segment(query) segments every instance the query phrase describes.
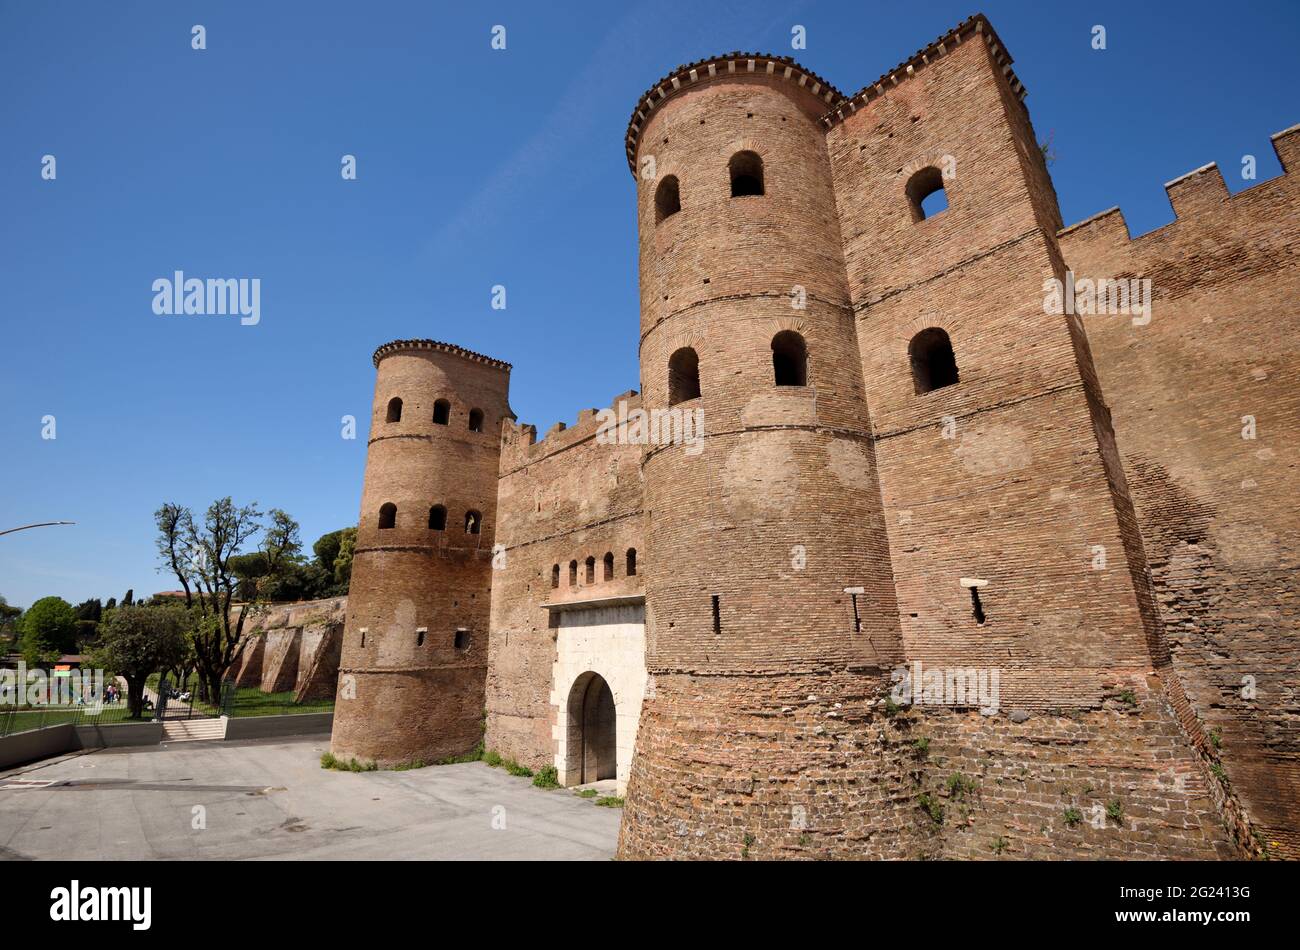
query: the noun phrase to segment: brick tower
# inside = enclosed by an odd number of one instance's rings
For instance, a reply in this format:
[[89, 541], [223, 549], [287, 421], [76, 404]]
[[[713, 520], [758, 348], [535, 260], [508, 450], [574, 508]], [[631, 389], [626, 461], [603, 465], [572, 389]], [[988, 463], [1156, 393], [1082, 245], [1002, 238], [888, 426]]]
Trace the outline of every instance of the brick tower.
[[897, 612], [828, 155], [819, 118], [838, 93], [790, 60], [736, 53], [681, 67], [689, 87], [670, 77], [641, 98], [629, 129], [628, 156], [637, 180], [641, 287], [641, 377], [647, 410], [703, 410], [705, 437], [702, 453], [677, 445], [651, 445], [643, 458], [647, 526], [647, 669], [652, 681], [643, 710], [620, 842], [622, 857], [795, 855], [810, 842], [862, 856], [881, 846], [871, 830], [905, 832], [895, 802], [905, 794], [900, 774], [909, 751], [883, 737], [882, 671], [901, 658]]
[[510, 414], [507, 398], [510, 365], [455, 346], [428, 340], [399, 340], [380, 347], [373, 356], [377, 374], [363, 494], [347, 612], [331, 748], [336, 756], [387, 765], [416, 761], [431, 763], [472, 750], [481, 740], [501, 424]]

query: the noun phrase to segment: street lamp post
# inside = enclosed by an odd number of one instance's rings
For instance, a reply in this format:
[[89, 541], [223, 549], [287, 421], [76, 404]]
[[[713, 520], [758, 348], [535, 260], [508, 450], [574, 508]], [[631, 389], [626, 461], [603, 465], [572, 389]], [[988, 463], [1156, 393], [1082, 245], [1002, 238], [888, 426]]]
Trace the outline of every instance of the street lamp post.
[[72, 525], [76, 522], [68, 521], [52, 521], [54, 522], [34, 523], [4, 530], [0, 530], [0, 535], [3, 535], [23, 530], [40, 527], [62, 525]]

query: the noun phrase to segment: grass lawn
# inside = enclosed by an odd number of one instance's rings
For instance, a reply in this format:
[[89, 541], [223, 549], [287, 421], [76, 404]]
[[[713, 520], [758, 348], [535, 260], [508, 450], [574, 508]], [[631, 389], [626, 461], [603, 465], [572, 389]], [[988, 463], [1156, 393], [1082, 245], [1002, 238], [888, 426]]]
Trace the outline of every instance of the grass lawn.
[[334, 709], [334, 699], [311, 700], [298, 704], [294, 703], [294, 690], [275, 693], [262, 693], [256, 686], [237, 689], [230, 714], [233, 717], [242, 717], [330, 712]]

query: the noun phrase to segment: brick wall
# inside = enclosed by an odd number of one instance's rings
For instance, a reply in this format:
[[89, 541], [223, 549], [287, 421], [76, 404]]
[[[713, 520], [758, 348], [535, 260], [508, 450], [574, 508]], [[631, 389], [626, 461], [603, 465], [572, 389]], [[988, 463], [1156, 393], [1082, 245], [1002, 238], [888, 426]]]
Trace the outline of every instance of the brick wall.
[[[389, 764], [419, 760], [428, 763], [470, 752], [481, 740], [487, 664], [492, 550], [497, 523], [496, 484], [500, 461], [500, 434], [507, 417], [508, 365], [450, 346], [424, 341], [399, 341], [376, 352], [377, 375], [366, 470], [350, 588], [331, 749], [336, 755]], [[430, 529], [430, 509], [438, 504], [446, 508], [445, 530]], [[397, 506], [394, 527], [380, 528], [381, 508], [388, 503]], [[434, 423], [435, 401], [450, 402], [448, 423]], [[485, 414], [481, 432], [470, 430], [470, 413], [477, 408]], [[400, 420], [388, 422], [390, 400], [402, 399]], [[466, 531], [466, 517], [477, 511], [478, 533]]]
[[[1300, 135], [1295, 128], [1273, 138], [1287, 174], [1230, 197], [1218, 169], [1209, 165], [1167, 186], [1177, 219], [1132, 241], [1117, 208], [1061, 232], [1061, 249], [1076, 278], [1151, 278], [1154, 297], [1150, 322], [1137, 326], [1128, 315], [1092, 315], [1083, 318], [1103, 389], [1110, 401], [1119, 449], [1135, 508], [1174, 666], [1205, 732], [1213, 737], [1206, 753], [1218, 759], [1265, 845], [1275, 853], [1300, 857], [1300, 705], [1300, 654], [1293, 635], [1300, 625], [1295, 579], [1300, 563], [1295, 497], [1300, 497], [1300, 458], [1295, 441], [1300, 418], [1300, 349], [1295, 332], [1297, 292], [1300, 288], [1300, 197], [1293, 172], [1300, 163]], [[1256, 439], [1243, 439], [1244, 416], [1255, 417]]]
[[[646, 572], [652, 569], [645, 552], [639, 445], [600, 442], [598, 435], [603, 419], [595, 410], [584, 410], [571, 429], [559, 422], [538, 442], [534, 426], [508, 424], [504, 430], [498, 497], [500, 525], [498, 539], [505, 549], [492, 578], [491, 647], [487, 684], [487, 747], [535, 768], [556, 763], [561, 723], [551, 692], [570, 684], [553, 682], [557, 659], [558, 619], [542, 605], [643, 595]], [[621, 403], [625, 413], [641, 408], [641, 399], [635, 391], [616, 396], [610, 407], [616, 415]], [[600, 658], [592, 658], [596, 673], [611, 681], [616, 677]], [[613, 577], [604, 578], [605, 554], [613, 554]], [[628, 576], [628, 550], [635, 551], [635, 574]], [[594, 580], [587, 580], [586, 560], [594, 558]], [[558, 586], [552, 587], [553, 572], [559, 566]], [[576, 562], [574, 581], [570, 580], [570, 562]]]

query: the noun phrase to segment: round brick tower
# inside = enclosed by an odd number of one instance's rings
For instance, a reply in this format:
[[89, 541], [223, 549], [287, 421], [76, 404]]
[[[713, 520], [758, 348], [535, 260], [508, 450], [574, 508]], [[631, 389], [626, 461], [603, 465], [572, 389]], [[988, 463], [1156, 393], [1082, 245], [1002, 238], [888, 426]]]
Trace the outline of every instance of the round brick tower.
[[510, 365], [455, 346], [428, 340], [399, 340], [380, 347], [373, 356], [377, 374], [363, 493], [348, 603], [331, 748], [336, 757], [388, 765], [417, 761], [429, 763], [471, 751], [481, 740], [487, 660], [491, 578], [501, 424], [511, 414], [507, 401]]
[[641, 98], [628, 133], [628, 157], [637, 180], [641, 285], [641, 377], [647, 410], [703, 411], [704, 446], [651, 445], [643, 458], [647, 520], [647, 665], [652, 682], [643, 710], [620, 839], [621, 857], [893, 855], [907, 842], [904, 771], [911, 752], [884, 727], [882, 683], [902, 655], [891, 568], [828, 156], [818, 118], [840, 94], [789, 59], [737, 53], [683, 66]]

